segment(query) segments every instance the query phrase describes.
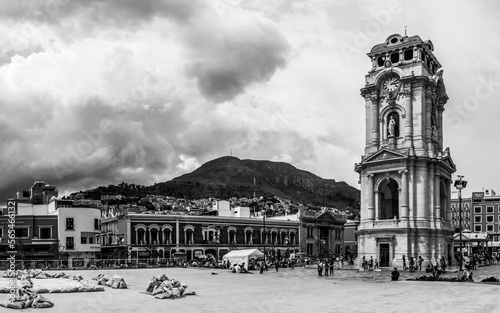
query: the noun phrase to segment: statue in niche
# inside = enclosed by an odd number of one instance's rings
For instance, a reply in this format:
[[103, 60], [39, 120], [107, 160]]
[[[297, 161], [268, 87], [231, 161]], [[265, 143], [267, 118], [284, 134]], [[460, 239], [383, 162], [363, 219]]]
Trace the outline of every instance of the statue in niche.
[[399, 127], [398, 123], [399, 119], [399, 115], [396, 113], [392, 113], [388, 116], [387, 125], [387, 138], [398, 137], [399, 137]]
[[395, 135], [395, 131], [396, 123], [393, 116], [390, 116], [389, 122], [388, 125], [388, 137], [394, 137]]

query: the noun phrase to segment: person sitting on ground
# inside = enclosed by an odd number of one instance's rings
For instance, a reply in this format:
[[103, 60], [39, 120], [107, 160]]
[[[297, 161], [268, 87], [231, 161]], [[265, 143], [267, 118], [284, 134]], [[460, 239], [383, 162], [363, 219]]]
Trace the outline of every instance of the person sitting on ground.
[[396, 268], [395, 266], [394, 271], [391, 272], [391, 280], [394, 281], [398, 281], [398, 280], [400, 276], [400, 274], [398, 270], [397, 271], [397, 266]]
[[427, 273], [432, 273], [433, 272], [433, 268], [430, 263], [427, 265], [426, 272]]
[[473, 275], [472, 271], [468, 265], [463, 272], [462, 277], [462, 281], [472, 281], [473, 283]]
[[245, 268], [245, 263], [243, 262], [240, 266], [240, 273], [247, 273], [247, 270]]

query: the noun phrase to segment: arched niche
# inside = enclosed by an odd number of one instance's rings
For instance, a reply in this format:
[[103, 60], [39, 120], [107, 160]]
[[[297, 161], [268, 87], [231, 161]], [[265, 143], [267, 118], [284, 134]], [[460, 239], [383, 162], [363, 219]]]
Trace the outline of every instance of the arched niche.
[[376, 191], [378, 194], [378, 198], [377, 215], [379, 220], [395, 219], [393, 218], [399, 219], [399, 185], [397, 181], [393, 178], [389, 178], [383, 180], [378, 186]]

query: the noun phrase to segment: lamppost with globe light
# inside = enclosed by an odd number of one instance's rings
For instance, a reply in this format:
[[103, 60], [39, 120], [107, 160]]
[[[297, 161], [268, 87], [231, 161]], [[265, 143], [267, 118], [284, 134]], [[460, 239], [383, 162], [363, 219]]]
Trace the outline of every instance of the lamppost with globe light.
[[459, 208], [459, 234], [460, 254], [459, 252], [460, 260], [460, 271], [464, 270], [463, 269], [463, 261], [462, 240], [462, 207], [461, 190], [465, 188], [467, 184], [467, 181], [463, 180], [464, 175], [457, 175], [458, 178], [454, 183], [455, 188], [458, 190]]

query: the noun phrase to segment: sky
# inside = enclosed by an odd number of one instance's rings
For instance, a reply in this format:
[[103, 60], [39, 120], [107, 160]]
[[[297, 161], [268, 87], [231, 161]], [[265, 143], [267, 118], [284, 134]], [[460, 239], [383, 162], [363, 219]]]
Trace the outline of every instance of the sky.
[[433, 40], [435, 55], [442, 65], [449, 100], [444, 113], [444, 146], [449, 147], [459, 173], [469, 182], [462, 195], [488, 188], [500, 191], [500, 183], [495, 170], [500, 147], [498, 143], [500, 107], [500, 1], [414, 1], [392, 0], [341, 1], [231, 0], [210, 1], [190, 0], [132, 0], [84, 1], [56, 0], [42, 1], [8, 0], [0, 3], [0, 200], [14, 197], [17, 189], [28, 189], [36, 179], [57, 186], [61, 195], [100, 186], [125, 182], [148, 185], [169, 180], [195, 169], [207, 161], [230, 154], [241, 159], [283, 161], [322, 177], [346, 182], [359, 189], [358, 174], [352, 170], [363, 154], [365, 130], [364, 101], [359, 92], [372, 63], [365, 53], [392, 34], [418, 35], [424, 40]]

